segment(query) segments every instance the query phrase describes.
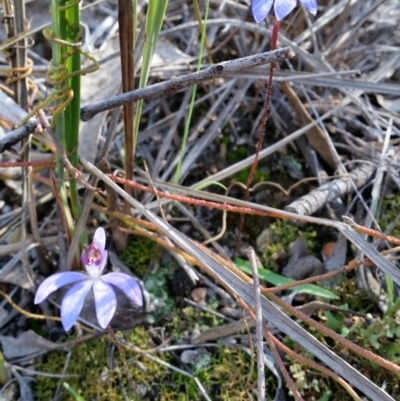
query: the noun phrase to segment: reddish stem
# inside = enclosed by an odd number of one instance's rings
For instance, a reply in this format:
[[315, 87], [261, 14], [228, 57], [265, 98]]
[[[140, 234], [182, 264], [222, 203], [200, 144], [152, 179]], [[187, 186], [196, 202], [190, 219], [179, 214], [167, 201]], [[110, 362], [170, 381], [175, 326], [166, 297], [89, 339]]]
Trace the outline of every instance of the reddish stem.
[[[258, 163], [259, 155], [262, 148], [270, 107], [270, 102], [272, 93], [272, 89], [273, 73], [275, 67], [275, 63], [271, 63], [269, 67], [269, 76], [267, 86], [267, 92], [264, 104], [263, 114], [262, 114], [258, 140], [257, 142], [255, 158], [250, 171], [246, 184], [246, 188], [244, 198], [245, 202], [248, 200], [250, 188], [252, 184], [254, 176]], [[280, 27], [280, 23], [276, 18], [275, 21], [272, 32], [271, 41], [271, 51], [276, 50], [277, 46], [277, 40]], [[245, 216], [241, 213], [239, 225], [239, 230], [235, 246], [235, 254], [241, 239], [241, 234], [243, 230]]]

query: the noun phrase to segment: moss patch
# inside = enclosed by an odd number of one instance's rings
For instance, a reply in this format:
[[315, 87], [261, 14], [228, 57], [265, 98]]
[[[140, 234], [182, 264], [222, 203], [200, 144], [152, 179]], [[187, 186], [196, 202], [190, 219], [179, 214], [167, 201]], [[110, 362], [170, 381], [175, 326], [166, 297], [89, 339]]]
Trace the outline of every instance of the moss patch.
[[162, 252], [162, 248], [155, 242], [146, 237], [138, 236], [131, 236], [129, 239], [128, 246], [120, 256], [121, 260], [125, 263], [125, 265], [131, 269], [137, 276], [142, 277], [148, 272], [149, 265], [160, 259]]

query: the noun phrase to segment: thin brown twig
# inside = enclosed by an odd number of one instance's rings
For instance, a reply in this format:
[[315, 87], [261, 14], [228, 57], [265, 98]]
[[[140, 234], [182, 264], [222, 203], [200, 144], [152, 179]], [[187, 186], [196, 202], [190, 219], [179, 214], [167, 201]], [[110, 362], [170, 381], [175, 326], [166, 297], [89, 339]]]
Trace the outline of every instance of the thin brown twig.
[[[119, 32], [120, 54], [121, 65], [122, 87], [122, 92], [125, 93], [135, 90], [134, 52], [136, 31], [134, 27], [136, 19], [133, 8], [135, 1], [118, 0], [118, 16]], [[125, 149], [125, 174], [128, 179], [133, 180], [135, 154], [136, 142], [134, 126], [134, 102], [123, 104], [124, 139]], [[128, 203], [124, 201], [124, 211], [128, 213], [130, 207]], [[132, 195], [132, 188], [125, 187], [125, 191]]]
[[[256, 149], [255, 157], [248, 176], [246, 184], [246, 188], [244, 196], [244, 200], [247, 201], [249, 196], [249, 192], [252, 184], [262, 146], [265, 134], [269, 113], [270, 108], [270, 104], [272, 93], [273, 74], [275, 66], [275, 62], [271, 62], [269, 68], [269, 75], [267, 87], [267, 92], [265, 100], [264, 105], [259, 132], [259, 137], [257, 142]], [[280, 27], [280, 23], [276, 18], [274, 25], [271, 38], [271, 50], [274, 51], [277, 46], [277, 40]], [[239, 223], [238, 232], [235, 245], [233, 253], [236, 253], [238, 249], [244, 225], [244, 214], [241, 214]]]
[[49, 123], [45, 114], [43, 110], [39, 110], [37, 114], [41, 125], [44, 127], [50, 136], [65, 166], [70, 173], [74, 179], [81, 183], [84, 187], [90, 190], [96, 192], [100, 190], [94, 187], [88, 183], [85, 179], [83, 179], [80, 171], [72, 165], [68, 158], [68, 157], [64, 150], [61, 146], [57, 138], [53, 129]]
[[346, 216], [342, 216], [343, 221], [348, 224], [356, 231], [360, 233], [366, 234], [368, 235], [400, 246], [400, 239], [397, 238], [383, 233], [370, 228], [365, 227], [354, 222], [350, 217]]
[[[289, 388], [292, 392], [296, 400], [297, 401], [304, 401], [295, 384], [287, 371], [287, 370], [275, 347], [273, 342], [271, 339], [269, 331], [264, 324], [263, 330], [271, 350], [275, 357], [277, 363], [282, 373]], [[249, 305], [240, 298], [237, 299], [239, 305], [243, 308], [254, 321], [256, 321], [256, 317]]]

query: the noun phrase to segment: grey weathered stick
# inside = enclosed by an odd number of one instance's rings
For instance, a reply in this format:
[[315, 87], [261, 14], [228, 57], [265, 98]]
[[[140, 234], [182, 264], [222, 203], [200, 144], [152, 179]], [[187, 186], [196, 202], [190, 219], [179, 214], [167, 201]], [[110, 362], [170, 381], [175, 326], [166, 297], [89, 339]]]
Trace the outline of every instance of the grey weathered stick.
[[262, 401], [265, 400], [265, 375], [264, 358], [263, 335], [263, 323], [262, 310], [260, 288], [257, 265], [256, 256], [254, 249], [250, 246], [246, 251], [248, 259], [251, 265], [252, 269], [253, 282], [254, 294], [255, 312], [256, 318], [256, 337], [257, 359], [257, 365], [258, 371], [257, 375], [258, 389], [258, 401]]
[[[197, 83], [209, 80], [254, 67], [273, 62], [282, 61], [294, 57], [294, 53], [289, 46], [273, 51], [254, 55], [216, 64], [201, 71], [176, 78], [140, 89], [115, 96], [92, 105], [81, 108], [81, 120], [86, 121], [90, 120], [97, 114], [103, 111], [118, 107], [126, 103], [141, 100], [150, 100], [160, 98], [174, 93], [184, 88], [188, 87]], [[38, 125], [37, 119], [32, 119], [26, 124], [8, 133], [4, 138], [0, 139], [0, 153], [12, 148], [17, 143], [22, 139], [34, 133]], [[52, 117], [48, 117], [49, 122]]]
[[142, 100], [151, 100], [163, 97], [174, 93], [182, 89], [193, 85], [197, 83], [207, 81], [250, 68], [262, 65], [285, 60], [294, 57], [294, 53], [289, 46], [273, 51], [249, 56], [216, 64], [201, 71], [189, 74], [140, 89], [118, 95], [112, 98], [107, 99], [81, 109], [81, 121], [88, 121], [100, 112], [121, 106], [127, 103]]
[[333, 180], [323, 185], [285, 207], [285, 210], [292, 213], [309, 216], [313, 214], [318, 210], [335, 199], [349, 193], [353, 190], [351, 180], [352, 178], [357, 188], [364, 186], [371, 177], [376, 169], [376, 166], [371, 164], [365, 164], [351, 171], [351, 177], [347, 176]]
[[38, 125], [38, 120], [33, 121], [28, 123], [10, 132], [0, 139], [0, 154], [12, 148], [16, 144], [34, 132]]

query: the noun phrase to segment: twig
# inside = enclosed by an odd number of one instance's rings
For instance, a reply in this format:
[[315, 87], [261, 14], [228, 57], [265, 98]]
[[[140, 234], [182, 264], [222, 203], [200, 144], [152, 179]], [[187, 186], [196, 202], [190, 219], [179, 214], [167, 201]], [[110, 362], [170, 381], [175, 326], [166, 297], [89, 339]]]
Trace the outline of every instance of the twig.
[[41, 124], [46, 130], [50, 136], [56, 148], [59, 153], [64, 165], [70, 173], [74, 179], [81, 183], [84, 187], [90, 190], [98, 192], [98, 188], [91, 186], [87, 181], [83, 179], [80, 171], [72, 165], [68, 158], [68, 157], [64, 150], [61, 146], [57, 138], [53, 129], [49, 123], [43, 111], [39, 109], [38, 114], [38, 118]]
[[400, 246], [400, 239], [375, 230], [370, 228], [365, 227], [354, 222], [350, 217], [346, 216], [342, 216], [343, 221], [350, 226], [356, 231], [360, 233], [366, 234], [375, 238], [378, 238], [384, 241]]
[[357, 188], [362, 187], [371, 177], [376, 169], [376, 166], [372, 164], [365, 164], [355, 169], [351, 172], [351, 176], [344, 176], [346, 177], [336, 179], [323, 185], [285, 207], [285, 210], [292, 213], [296, 213], [300, 215], [311, 215], [321, 208], [335, 199], [349, 193], [353, 190], [352, 181], [354, 182]]
[[10, 296], [1, 290], [0, 291], [0, 296], [2, 296], [15, 310], [23, 315], [28, 318], [37, 319], [59, 321], [61, 321], [61, 318], [57, 317], [34, 314], [25, 310], [15, 303], [13, 301]]
[[2, 138], [0, 140], [0, 154], [8, 150], [12, 150], [13, 146], [31, 134], [33, 134], [38, 126], [38, 121], [35, 119], [20, 127], [8, 133]]
[[257, 359], [257, 366], [258, 372], [257, 376], [258, 390], [258, 401], [262, 401], [265, 400], [265, 374], [263, 340], [263, 322], [261, 302], [260, 287], [255, 251], [251, 246], [247, 250], [247, 256], [252, 268], [253, 278], [254, 297], [255, 305], [256, 327], [256, 337]]
[[[134, 1], [118, 0], [118, 16], [119, 32], [120, 54], [121, 67], [122, 93], [132, 92], [135, 88], [134, 56], [135, 48], [136, 26], [136, 14], [134, 14]], [[133, 179], [134, 164], [136, 143], [134, 124], [134, 119], [135, 113], [134, 108], [134, 103], [125, 103], [123, 107], [124, 137], [125, 151], [125, 176], [131, 180]], [[124, 212], [129, 214], [129, 204], [124, 201]], [[132, 196], [132, 188], [124, 188]]]
[[210, 80], [250, 68], [274, 62], [282, 61], [294, 57], [294, 53], [289, 46], [281, 49], [224, 62], [209, 67], [201, 71], [189, 74], [160, 83], [130, 92], [124, 93], [83, 108], [81, 110], [81, 120], [86, 121], [90, 120], [97, 114], [103, 111], [118, 107], [130, 102], [134, 102], [140, 100], [151, 100], [167, 96], [180, 90], [198, 83]]
[[[264, 103], [259, 130], [259, 134], [256, 147], [255, 157], [250, 170], [246, 183], [246, 188], [244, 196], [244, 200], [247, 201], [249, 196], [250, 189], [252, 184], [255, 172], [258, 165], [258, 162], [264, 138], [269, 114], [272, 91], [273, 75], [275, 64], [276, 63], [272, 62], [269, 69], [269, 76], [267, 84], [267, 90], [266, 97]], [[271, 49], [275, 50], [277, 46], [277, 40], [280, 27], [280, 23], [276, 18], [274, 25], [271, 38]], [[244, 219], [246, 217], [242, 214], [240, 218], [237, 237], [233, 253], [237, 252], [241, 238], [242, 233], [244, 226]]]
[[[296, 401], [304, 401], [296, 387], [285, 366], [274, 344], [273, 339], [275, 338], [269, 331], [267, 327], [264, 324], [262, 328], [271, 350], [281, 371], [289, 388], [292, 392], [294, 397], [295, 397]], [[253, 320], [253, 321], [257, 319], [253, 312], [249, 305], [242, 299], [238, 297], [238, 303], [247, 313]]]
[[[261, 65], [280, 61], [294, 57], [294, 53], [289, 46], [275, 51], [258, 54], [238, 59], [217, 64], [201, 71], [173, 79], [130, 92], [125, 93], [89, 106], [85, 107], [81, 109], [81, 120], [86, 122], [102, 111], [115, 108], [129, 102], [134, 102], [140, 100], [151, 100], [167, 96], [196, 83], [214, 79], [243, 70]], [[10, 132], [0, 141], [0, 153], [10, 149], [22, 139], [29, 135], [34, 133], [38, 125], [38, 120], [33, 119], [28, 123]], [[50, 121], [51, 117], [46, 118]]]

